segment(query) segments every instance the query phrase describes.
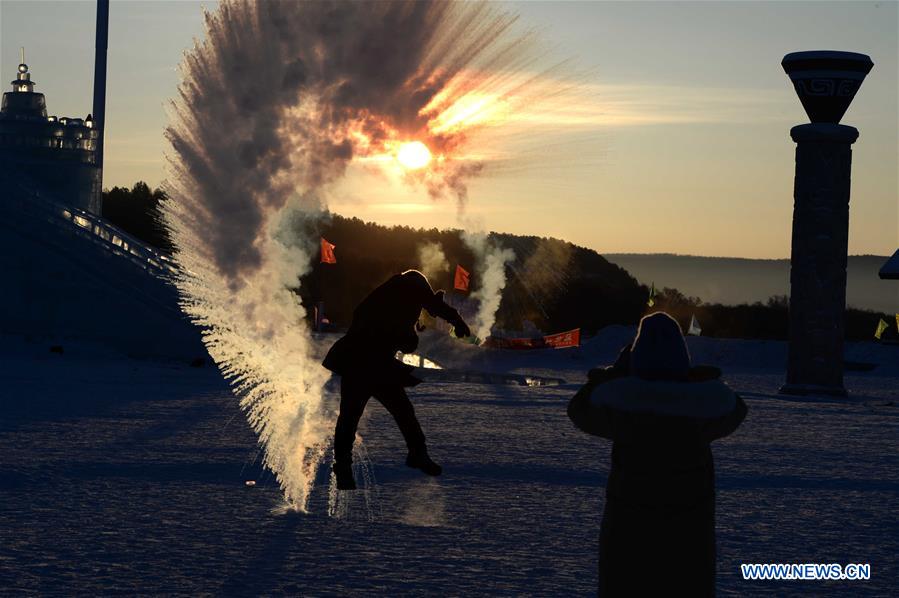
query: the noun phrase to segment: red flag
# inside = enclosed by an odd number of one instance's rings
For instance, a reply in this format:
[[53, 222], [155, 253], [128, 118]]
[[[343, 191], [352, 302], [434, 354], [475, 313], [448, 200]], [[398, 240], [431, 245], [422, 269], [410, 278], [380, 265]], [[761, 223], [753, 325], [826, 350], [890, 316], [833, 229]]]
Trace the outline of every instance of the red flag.
[[466, 292], [469, 290], [470, 273], [463, 268], [458, 264], [455, 272], [454, 289]]
[[337, 264], [336, 257], [334, 253], [335, 245], [329, 242], [322, 237], [321, 240], [321, 263]]

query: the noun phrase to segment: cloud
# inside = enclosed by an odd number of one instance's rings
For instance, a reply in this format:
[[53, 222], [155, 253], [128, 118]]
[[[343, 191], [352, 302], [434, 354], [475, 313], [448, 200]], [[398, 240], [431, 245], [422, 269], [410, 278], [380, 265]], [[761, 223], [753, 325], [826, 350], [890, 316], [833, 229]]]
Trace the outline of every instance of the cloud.
[[608, 128], [679, 124], [757, 122], [790, 119], [778, 116], [794, 109], [795, 100], [788, 89], [781, 91], [757, 88], [726, 88], [662, 85], [650, 83], [631, 84], [595, 83], [578, 87], [566, 96], [565, 101], [543, 107], [538, 111], [520, 111], [510, 117], [511, 123], [520, 127], [581, 128]]

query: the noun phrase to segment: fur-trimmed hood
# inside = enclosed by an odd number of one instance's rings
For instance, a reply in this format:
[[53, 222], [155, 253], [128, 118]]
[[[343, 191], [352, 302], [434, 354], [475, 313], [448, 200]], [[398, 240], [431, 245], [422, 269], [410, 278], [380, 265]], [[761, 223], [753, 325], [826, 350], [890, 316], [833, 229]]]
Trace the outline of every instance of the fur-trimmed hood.
[[591, 393], [589, 401], [593, 407], [606, 407], [624, 412], [696, 418], [715, 418], [724, 416], [734, 411], [737, 399], [735, 393], [724, 383], [719, 380], [710, 380], [698, 382], [650, 381], [631, 376], [613, 379], [597, 385]]

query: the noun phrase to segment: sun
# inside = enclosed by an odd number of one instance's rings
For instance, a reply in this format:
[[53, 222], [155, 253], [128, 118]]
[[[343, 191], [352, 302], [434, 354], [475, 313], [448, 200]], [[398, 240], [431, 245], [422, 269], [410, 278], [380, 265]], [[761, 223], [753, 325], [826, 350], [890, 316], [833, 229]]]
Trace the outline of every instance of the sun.
[[400, 164], [405, 168], [411, 170], [415, 170], [420, 169], [428, 165], [432, 157], [431, 152], [425, 144], [419, 141], [413, 141], [401, 144], [397, 152], [396, 157]]

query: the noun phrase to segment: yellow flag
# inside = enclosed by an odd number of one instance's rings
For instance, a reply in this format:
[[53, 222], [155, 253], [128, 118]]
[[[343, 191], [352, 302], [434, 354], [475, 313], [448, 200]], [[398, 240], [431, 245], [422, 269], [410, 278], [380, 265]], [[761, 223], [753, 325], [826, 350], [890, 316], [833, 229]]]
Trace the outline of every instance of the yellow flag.
[[874, 335], [876, 339], [881, 339], [882, 334], [889, 326], [889, 324], [881, 318], [879, 321]]

